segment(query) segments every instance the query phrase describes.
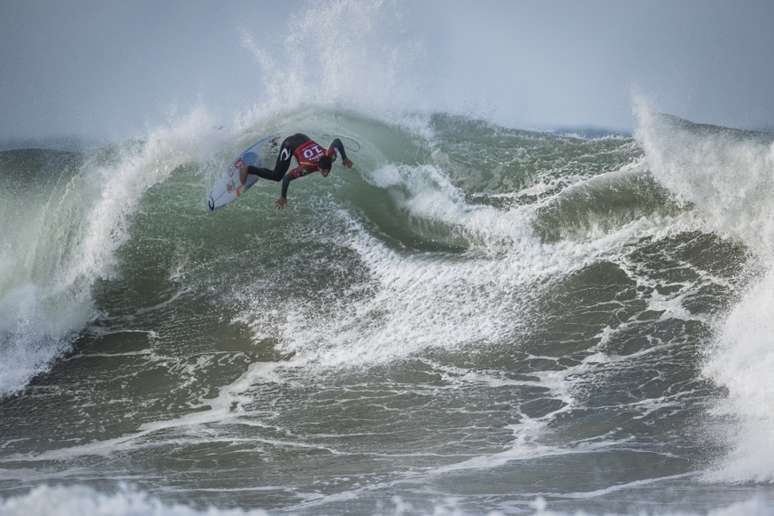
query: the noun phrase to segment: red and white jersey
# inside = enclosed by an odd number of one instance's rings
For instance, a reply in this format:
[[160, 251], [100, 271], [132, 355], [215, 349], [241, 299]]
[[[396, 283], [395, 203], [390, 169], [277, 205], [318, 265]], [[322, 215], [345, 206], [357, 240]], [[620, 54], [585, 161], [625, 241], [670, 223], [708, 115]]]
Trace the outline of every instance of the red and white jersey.
[[301, 166], [305, 168], [313, 168], [317, 171], [320, 158], [326, 155], [331, 155], [324, 148], [314, 141], [310, 139], [300, 145], [294, 150], [293, 155]]

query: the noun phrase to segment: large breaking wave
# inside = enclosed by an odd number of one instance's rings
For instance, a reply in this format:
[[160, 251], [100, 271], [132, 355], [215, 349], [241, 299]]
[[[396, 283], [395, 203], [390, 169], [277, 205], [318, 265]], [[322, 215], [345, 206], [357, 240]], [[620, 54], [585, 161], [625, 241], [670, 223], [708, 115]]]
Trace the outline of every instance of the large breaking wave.
[[[139, 138], [91, 151], [14, 150], [0, 155], [0, 396], [30, 394], [37, 383], [57, 385], [57, 368], [105, 336], [137, 333], [137, 349], [119, 349], [128, 377], [155, 370], [161, 393], [114, 396], [108, 405], [148, 408], [120, 430], [84, 427], [58, 442], [8, 444], [9, 463], [52, 463], [112, 453], [111, 446], [129, 455], [148, 446], [210, 445], [211, 431], [226, 443], [248, 441], [227, 423], [264, 413], [263, 400], [277, 395], [275, 410], [295, 414], [306, 424], [323, 426], [332, 406], [345, 406], [360, 389], [376, 389], [368, 410], [385, 411], [383, 427], [363, 429], [360, 439], [426, 418], [439, 421], [422, 427], [441, 450], [420, 467], [400, 463], [372, 486], [350, 485], [333, 494], [293, 476], [277, 489], [302, 500], [277, 507], [333, 503], [424, 476], [442, 493], [445, 474], [467, 485], [495, 472], [527, 490], [522, 496], [577, 500], [657, 482], [698, 478], [711, 482], [772, 482], [771, 407], [774, 395], [766, 376], [772, 365], [770, 309], [774, 304], [773, 146], [769, 135], [691, 124], [637, 102], [637, 134], [593, 139], [506, 128], [428, 101], [416, 84], [406, 80], [422, 65], [422, 46], [412, 41], [383, 54], [381, 31], [401, 30], [384, 2], [330, 2], [299, 18], [301, 29], [322, 23], [331, 37], [317, 38], [315, 31], [293, 31], [280, 54], [267, 52], [248, 31], [241, 38], [261, 69], [267, 95], [232, 121], [214, 120], [205, 105]], [[209, 215], [205, 201], [208, 187], [239, 151], [265, 133], [287, 134], [303, 130], [325, 145], [337, 135], [349, 146], [356, 169], [293, 182], [287, 212], [272, 209], [279, 185], [261, 182], [233, 206]], [[130, 504], [149, 512], [172, 509], [135, 492], [103, 496], [75, 486], [77, 504]], [[597, 476], [574, 478], [570, 489], [549, 468], [585, 454], [609, 461]], [[348, 455], [347, 443], [327, 444], [340, 436], [310, 432], [297, 445], [293, 431], [271, 444]], [[44, 488], [0, 502], [13, 509], [48, 495], [68, 498], [70, 490]], [[531, 483], [512, 462], [531, 467], [548, 487], [536, 494]], [[388, 439], [369, 442], [368, 453], [394, 460]], [[413, 388], [429, 401], [403, 411]], [[442, 417], [460, 413], [472, 418], [471, 429]], [[458, 405], [457, 392], [475, 401], [476, 411]], [[304, 397], [311, 381], [323, 394], [320, 400]], [[638, 468], [616, 470], [634, 453]], [[346, 28], [337, 23], [344, 14], [354, 21]]]

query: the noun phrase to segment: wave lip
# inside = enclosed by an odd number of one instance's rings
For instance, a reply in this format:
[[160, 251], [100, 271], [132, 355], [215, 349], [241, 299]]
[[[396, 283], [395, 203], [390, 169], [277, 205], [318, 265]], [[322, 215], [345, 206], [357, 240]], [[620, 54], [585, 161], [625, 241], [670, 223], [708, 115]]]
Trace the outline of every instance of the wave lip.
[[740, 240], [758, 253], [770, 257], [774, 257], [774, 147], [772, 135], [692, 123], [673, 116], [656, 113], [647, 104], [641, 103], [637, 105], [638, 128], [635, 134], [645, 153], [647, 163], [653, 177], [684, 203], [689, 203], [705, 217], [713, 230], [723, 235]]

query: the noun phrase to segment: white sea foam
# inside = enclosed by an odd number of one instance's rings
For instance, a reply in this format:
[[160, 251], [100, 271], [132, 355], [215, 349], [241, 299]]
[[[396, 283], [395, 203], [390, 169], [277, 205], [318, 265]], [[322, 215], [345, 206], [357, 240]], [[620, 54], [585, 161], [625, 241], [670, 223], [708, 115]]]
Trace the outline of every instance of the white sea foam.
[[[179, 503], [164, 502], [157, 497], [124, 484], [116, 492], [104, 493], [82, 485], [61, 486], [53, 485], [41, 485], [24, 494], [0, 499], [0, 514], [7, 516], [80, 516], [85, 514], [99, 516], [264, 516], [273, 512], [257, 508], [233, 509], [217, 508], [213, 506], [197, 508]], [[432, 509], [427, 509], [425, 504], [418, 506], [400, 496], [393, 496], [389, 501], [380, 503], [373, 513], [380, 516], [427, 515], [442, 516], [461, 516], [471, 514], [460, 497], [440, 497], [432, 501]], [[763, 516], [771, 514], [769, 505], [764, 498], [757, 497], [704, 511], [676, 511], [655, 509], [647, 512], [639, 511], [633, 514], [655, 516], [734, 516], [742, 514], [749, 516]], [[551, 504], [542, 497], [537, 497], [530, 501], [519, 502], [517, 512], [537, 516], [612, 516], [625, 513], [608, 512], [600, 513], [581, 510], [551, 510]], [[339, 495], [328, 497], [310, 508], [358, 498], [358, 493], [344, 493]], [[503, 511], [495, 509], [486, 512], [476, 511], [476, 514], [495, 516], [515, 512], [511, 506]], [[309, 512], [300, 507], [298, 510], [283, 510], [281, 514], [303, 514]]]
[[200, 515], [219, 516], [258, 516], [268, 514], [262, 510], [222, 509], [211, 507], [202, 510], [176, 503], [166, 503], [146, 493], [125, 487], [112, 494], [101, 493], [84, 486], [49, 486], [43, 485], [35, 488], [25, 495], [0, 499], [0, 514], [7, 516], [79, 516], [83, 515], [106, 516], [196, 516]]
[[765, 516], [771, 514], [771, 506], [762, 498], [754, 498], [741, 502], [733, 503], [723, 507], [714, 508], [707, 511], [695, 512], [697, 511], [672, 511], [666, 510], [640, 511], [632, 513], [619, 513], [613, 512], [595, 513], [582, 510], [574, 511], [557, 511], [551, 510], [548, 503], [541, 497], [535, 500], [532, 504], [532, 508], [535, 510], [532, 516], [592, 516], [596, 515], [615, 516], [629, 514], [637, 514], [641, 516], [734, 516], [742, 515], [749, 516]]

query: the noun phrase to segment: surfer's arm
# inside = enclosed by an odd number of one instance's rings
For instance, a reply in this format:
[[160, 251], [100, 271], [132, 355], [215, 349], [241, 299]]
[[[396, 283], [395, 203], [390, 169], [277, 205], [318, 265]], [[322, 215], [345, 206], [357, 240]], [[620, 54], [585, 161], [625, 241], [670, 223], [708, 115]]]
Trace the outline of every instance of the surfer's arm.
[[289, 182], [300, 177], [302, 177], [314, 171], [315, 170], [310, 170], [302, 166], [299, 166], [285, 174], [282, 180], [281, 191], [281, 198], [286, 199]]
[[343, 144], [339, 138], [335, 138], [332, 142], [327, 152], [327, 155], [335, 158], [336, 152], [340, 153], [343, 159], [343, 163], [347, 168], [351, 168], [352, 163], [347, 157]]

